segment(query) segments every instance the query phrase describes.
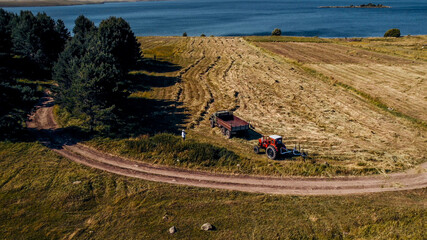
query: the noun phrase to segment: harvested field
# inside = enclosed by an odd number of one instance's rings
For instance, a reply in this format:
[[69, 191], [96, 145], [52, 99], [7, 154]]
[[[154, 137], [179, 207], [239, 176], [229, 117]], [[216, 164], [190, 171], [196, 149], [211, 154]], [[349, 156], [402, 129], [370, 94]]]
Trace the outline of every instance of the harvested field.
[[378, 99], [389, 107], [409, 116], [423, 121], [427, 121], [427, 75], [427, 63], [407, 59], [350, 47], [327, 43], [257, 43], [257, 45], [284, 56], [306, 64], [309, 68], [313, 69], [329, 78], [333, 81], [341, 82]]
[[[190, 128], [189, 137], [227, 147], [248, 158], [248, 161], [266, 161], [265, 155], [254, 155], [251, 151], [251, 147], [256, 141], [256, 134], [243, 138], [225, 139], [218, 129], [210, 129], [208, 119], [209, 114], [222, 109], [235, 110], [236, 115], [250, 122], [259, 134], [283, 134], [285, 143], [289, 146], [299, 144], [312, 155], [313, 160], [325, 162], [333, 166], [343, 166], [350, 169], [377, 169], [378, 173], [406, 169], [426, 160], [426, 129], [404, 118], [394, 116], [352, 92], [319, 79], [283, 58], [269, 54], [240, 38], [211, 37], [207, 38], [190, 38], [170, 37], [166, 38], [144, 37], [140, 39], [145, 57], [155, 57], [159, 61], [165, 61], [181, 66], [180, 70], [163, 73], [145, 73], [166, 76], [174, 76], [180, 79], [176, 84], [166, 87], [151, 88], [149, 97], [154, 99], [173, 100], [180, 103], [176, 105], [177, 112], [185, 112], [189, 116], [180, 126]], [[259, 46], [281, 54], [277, 49], [295, 49], [290, 56], [284, 57], [300, 60], [320, 72], [379, 98], [390, 106], [415, 118], [426, 119], [425, 79], [426, 65], [422, 62], [413, 62], [407, 59], [350, 48], [333, 44], [305, 43], [255, 43]], [[405, 81], [405, 76], [418, 79], [419, 85], [413, 87], [410, 81]], [[288, 166], [294, 164], [296, 160], [284, 160], [280, 164]], [[395, 75], [387, 72], [397, 68], [399, 72]], [[147, 96], [137, 91], [134, 96]]]

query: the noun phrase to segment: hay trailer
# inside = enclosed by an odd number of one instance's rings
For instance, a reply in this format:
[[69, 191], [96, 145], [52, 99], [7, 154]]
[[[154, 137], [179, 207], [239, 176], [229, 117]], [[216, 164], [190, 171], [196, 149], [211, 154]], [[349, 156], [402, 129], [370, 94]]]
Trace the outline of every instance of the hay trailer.
[[229, 111], [218, 111], [211, 115], [209, 119], [210, 120], [210, 124], [212, 128], [217, 127], [219, 127], [224, 135], [228, 138], [231, 138], [233, 135], [246, 133], [249, 129], [249, 123], [241, 119], [233, 114], [233, 112]]

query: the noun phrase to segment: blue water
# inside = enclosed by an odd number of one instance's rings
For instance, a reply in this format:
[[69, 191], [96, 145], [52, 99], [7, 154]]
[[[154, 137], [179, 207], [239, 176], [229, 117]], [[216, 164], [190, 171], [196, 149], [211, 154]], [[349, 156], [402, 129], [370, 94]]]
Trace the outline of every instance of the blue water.
[[[47, 7], [4, 8], [15, 13], [25, 9], [34, 12], [44, 12], [56, 19], [61, 18], [70, 30], [73, 28], [75, 18], [82, 14], [88, 17], [97, 24], [103, 19], [113, 16], [122, 17], [128, 21], [137, 36], [181, 36], [183, 32], [187, 32], [189, 36], [198, 36], [202, 34], [220, 36], [247, 35], [269, 35], [274, 28], [281, 28], [283, 35], [304, 36], [335, 37], [358, 37], [381, 36], [390, 28], [400, 28], [402, 35], [414, 35], [427, 34], [427, 0], [385, 0], [379, 1], [365, 0], [229, 0], [177, 0], [173, 1], [136, 2], [128, 3], [114, 3], [90, 5]], [[391, 6], [391, 9], [333, 9], [317, 8], [321, 6], [336, 6], [366, 4], [370, 2]]]

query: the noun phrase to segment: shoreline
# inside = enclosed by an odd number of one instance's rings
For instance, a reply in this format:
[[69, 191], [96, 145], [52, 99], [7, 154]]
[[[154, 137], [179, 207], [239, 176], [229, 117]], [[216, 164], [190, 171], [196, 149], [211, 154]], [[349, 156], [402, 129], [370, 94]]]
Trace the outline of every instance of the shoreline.
[[0, 8], [9, 7], [36, 7], [59, 6], [65, 6], [80, 5], [101, 4], [110, 3], [127, 2], [160, 1], [162, 0], [31, 0], [7, 0], [5, 1], [1, 1], [0, 4]]

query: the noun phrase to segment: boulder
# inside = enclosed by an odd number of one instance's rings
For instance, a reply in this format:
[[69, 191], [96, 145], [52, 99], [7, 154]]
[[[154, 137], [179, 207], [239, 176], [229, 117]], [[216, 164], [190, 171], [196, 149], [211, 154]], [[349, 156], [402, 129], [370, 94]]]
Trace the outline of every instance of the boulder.
[[170, 234], [173, 234], [177, 232], [177, 230], [175, 226], [171, 226], [173, 227], [169, 228], [169, 230], [168, 230]]
[[207, 231], [214, 230], [215, 228], [212, 224], [208, 223], [204, 223], [201, 227], [201, 230]]

